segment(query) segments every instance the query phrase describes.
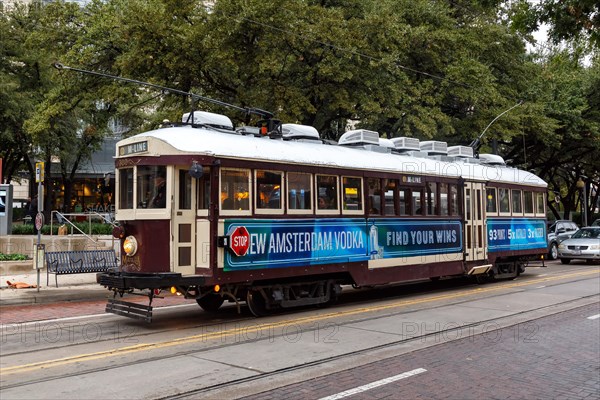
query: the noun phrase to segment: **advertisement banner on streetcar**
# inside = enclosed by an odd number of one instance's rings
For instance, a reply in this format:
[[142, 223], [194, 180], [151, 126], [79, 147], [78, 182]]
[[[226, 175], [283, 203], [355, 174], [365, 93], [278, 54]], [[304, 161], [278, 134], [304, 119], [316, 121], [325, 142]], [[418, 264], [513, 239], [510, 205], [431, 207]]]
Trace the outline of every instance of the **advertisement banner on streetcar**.
[[346, 219], [316, 219], [314, 220], [225, 220], [225, 227], [229, 251], [225, 252], [224, 267], [226, 271], [313, 265], [328, 263], [353, 262], [381, 258], [405, 257], [458, 252], [462, 251], [462, 234], [460, 221], [421, 221]]
[[492, 252], [512, 250], [543, 249], [547, 249], [546, 225], [544, 220], [536, 219], [513, 218], [509, 219], [489, 219], [487, 223], [488, 245], [488, 251]]

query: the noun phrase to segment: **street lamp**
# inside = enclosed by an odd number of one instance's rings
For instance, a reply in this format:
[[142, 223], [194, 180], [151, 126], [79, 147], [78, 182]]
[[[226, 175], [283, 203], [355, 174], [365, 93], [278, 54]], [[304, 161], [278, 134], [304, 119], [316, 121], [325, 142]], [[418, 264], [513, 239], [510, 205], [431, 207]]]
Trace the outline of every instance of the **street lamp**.
[[583, 180], [588, 178], [584, 176], [580, 176], [577, 182], [576, 183], [577, 188], [581, 191], [582, 191], [583, 196], [582, 207], [582, 226], [587, 226], [587, 203], [586, 182]]

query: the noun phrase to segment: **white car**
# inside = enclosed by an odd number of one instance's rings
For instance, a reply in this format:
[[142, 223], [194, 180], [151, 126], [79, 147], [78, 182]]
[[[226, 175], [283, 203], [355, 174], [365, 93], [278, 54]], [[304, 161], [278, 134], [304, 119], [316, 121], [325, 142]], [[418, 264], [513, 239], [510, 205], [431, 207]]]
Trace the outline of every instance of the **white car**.
[[567, 264], [573, 259], [580, 259], [585, 260], [588, 262], [596, 262], [600, 263], [600, 226], [595, 226], [591, 227], [585, 227], [581, 228], [568, 239], [561, 242], [558, 247], [558, 256], [563, 264]]

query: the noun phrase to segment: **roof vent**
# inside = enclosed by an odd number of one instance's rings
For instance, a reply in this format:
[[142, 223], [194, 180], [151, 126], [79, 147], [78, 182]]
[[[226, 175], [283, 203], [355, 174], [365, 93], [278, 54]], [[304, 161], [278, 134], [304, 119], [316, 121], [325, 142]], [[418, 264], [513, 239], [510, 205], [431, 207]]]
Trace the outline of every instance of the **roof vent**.
[[390, 139], [394, 144], [395, 149], [401, 152], [416, 151], [420, 151], [420, 143], [419, 139], [414, 138], [410, 137], [399, 137], [395, 138]]
[[206, 125], [211, 126], [217, 128], [229, 130], [233, 130], [233, 124], [227, 116], [219, 114], [202, 111], [194, 111], [190, 117], [190, 113], [185, 113], [182, 118], [182, 122], [185, 123], [197, 125]]
[[309, 139], [320, 140], [319, 133], [314, 127], [305, 125], [293, 124], [282, 124], [282, 132], [283, 138], [288, 139]]
[[340, 138], [338, 142], [339, 145], [345, 145], [349, 146], [356, 145], [379, 145], [379, 136], [378, 132], [361, 129], [345, 132]]
[[473, 148], [469, 146], [452, 146], [447, 148], [447, 152], [448, 156], [454, 157], [465, 158], [473, 158]]
[[505, 166], [506, 164], [504, 160], [501, 156], [492, 154], [481, 154], [480, 153], [479, 158], [480, 159], [482, 164], [493, 165], [501, 166]]
[[447, 155], [448, 153], [447, 146], [447, 142], [435, 141], [424, 141], [420, 143], [420, 150], [428, 153], [428, 155]]
[[379, 138], [379, 146], [386, 148], [395, 148], [395, 146], [392, 140], [385, 138]]

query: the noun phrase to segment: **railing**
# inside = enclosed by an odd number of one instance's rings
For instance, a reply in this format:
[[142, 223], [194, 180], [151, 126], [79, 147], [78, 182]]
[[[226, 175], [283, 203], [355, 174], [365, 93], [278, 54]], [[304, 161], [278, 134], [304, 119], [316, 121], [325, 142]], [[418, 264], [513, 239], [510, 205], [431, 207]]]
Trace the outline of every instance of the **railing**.
[[[101, 219], [105, 223], [111, 224], [114, 228], [118, 225], [112, 220], [111, 214], [107, 213], [101, 214], [97, 212], [75, 213], [62, 213], [56, 210], [51, 210], [50, 227], [50, 235], [53, 235], [53, 225], [55, 217], [60, 224], [67, 224], [70, 228], [70, 234], [72, 235], [75, 230], [96, 244], [99, 242], [91, 237], [91, 229], [92, 219]], [[88, 223], [88, 234], [84, 232], [69, 219], [73, 217], [76, 219], [78, 217], [83, 217], [87, 219]]]

